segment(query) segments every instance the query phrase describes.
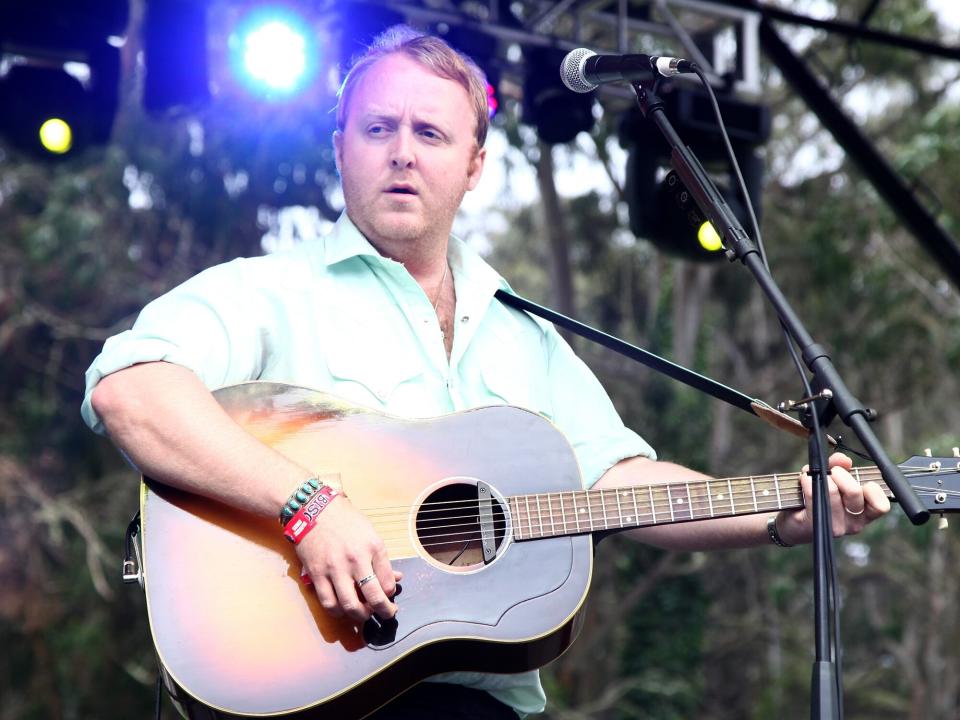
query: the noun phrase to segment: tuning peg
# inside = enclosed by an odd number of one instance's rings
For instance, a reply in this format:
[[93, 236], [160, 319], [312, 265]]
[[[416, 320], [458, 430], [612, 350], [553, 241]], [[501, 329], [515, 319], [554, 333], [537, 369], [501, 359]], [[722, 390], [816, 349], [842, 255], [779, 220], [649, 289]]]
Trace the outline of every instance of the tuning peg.
[[949, 523], [948, 519], [943, 513], [939, 514], [938, 526], [937, 526], [939, 530], [943, 530], [948, 528]]
[[926, 457], [932, 457], [932, 450], [929, 448], [925, 448], [923, 452]]
[[952, 449], [953, 457], [958, 458], [960, 458], [960, 447], [953, 447]]

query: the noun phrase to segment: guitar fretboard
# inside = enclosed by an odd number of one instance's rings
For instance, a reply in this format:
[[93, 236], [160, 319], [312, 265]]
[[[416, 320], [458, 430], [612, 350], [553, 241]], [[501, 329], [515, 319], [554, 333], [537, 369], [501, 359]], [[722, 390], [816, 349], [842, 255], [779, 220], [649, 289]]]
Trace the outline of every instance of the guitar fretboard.
[[[575, 491], [518, 495], [508, 498], [513, 519], [514, 539], [519, 541], [624, 529], [800, 508], [804, 505], [799, 472], [758, 476], [753, 476]], [[850, 474], [861, 483], [876, 481], [889, 497], [893, 497], [876, 467], [853, 468]]]

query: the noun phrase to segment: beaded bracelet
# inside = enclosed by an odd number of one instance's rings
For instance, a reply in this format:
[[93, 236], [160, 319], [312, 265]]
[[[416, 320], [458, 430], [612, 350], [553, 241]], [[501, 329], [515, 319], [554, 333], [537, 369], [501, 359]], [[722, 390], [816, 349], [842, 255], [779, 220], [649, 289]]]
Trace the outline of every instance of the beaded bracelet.
[[288, 499], [281, 508], [279, 515], [279, 521], [282, 526], [286, 526], [294, 516], [313, 494], [326, 485], [315, 476], [308, 479], [292, 493]]
[[785, 548], [793, 547], [793, 544], [785, 542], [780, 534], [776, 521], [777, 517], [778, 516], [774, 515], [768, 518], [767, 525], [767, 530], [770, 540], [777, 546]]
[[320, 485], [306, 503], [300, 507], [290, 520], [284, 526], [284, 536], [294, 544], [298, 544], [316, 525], [317, 518], [326, 508], [330, 502], [342, 493], [330, 486]]

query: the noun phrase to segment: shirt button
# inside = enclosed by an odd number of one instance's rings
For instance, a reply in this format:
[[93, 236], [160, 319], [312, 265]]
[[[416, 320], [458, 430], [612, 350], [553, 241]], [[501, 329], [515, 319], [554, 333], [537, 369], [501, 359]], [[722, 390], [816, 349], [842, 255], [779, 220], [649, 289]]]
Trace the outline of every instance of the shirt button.
[[461, 322], [463, 323], [467, 323], [469, 320], [469, 316], [467, 315], [465, 315], [461, 317]]

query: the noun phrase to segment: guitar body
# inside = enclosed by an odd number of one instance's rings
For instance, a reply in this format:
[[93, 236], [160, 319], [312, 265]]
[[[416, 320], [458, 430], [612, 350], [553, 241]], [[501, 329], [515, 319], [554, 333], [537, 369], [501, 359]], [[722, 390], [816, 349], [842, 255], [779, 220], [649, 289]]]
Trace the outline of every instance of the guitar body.
[[[537, 414], [506, 406], [489, 407], [428, 420], [404, 420], [361, 409], [316, 391], [274, 383], [253, 382], [224, 388], [214, 394], [229, 415], [251, 434], [341, 488], [373, 524], [386, 543], [393, 566], [404, 573], [396, 622], [380, 626], [370, 620], [364, 627], [325, 615], [312, 588], [301, 582], [299, 561], [275, 520], [254, 517], [212, 501], [145, 480], [142, 495], [144, 585], [152, 634], [170, 694], [188, 717], [220, 718], [257, 716], [362, 717], [425, 678], [445, 671], [466, 670], [506, 673], [537, 668], [561, 654], [574, 638], [591, 577], [593, 542], [589, 535], [551, 537], [535, 542], [514, 542], [514, 514], [506, 497], [521, 493], [550, 493], [581, 489], [579, 467], [569, 443], [550, 423]], [[495, 549], [484, 559], [478, 528], [478, 481], [491, 491]]]

